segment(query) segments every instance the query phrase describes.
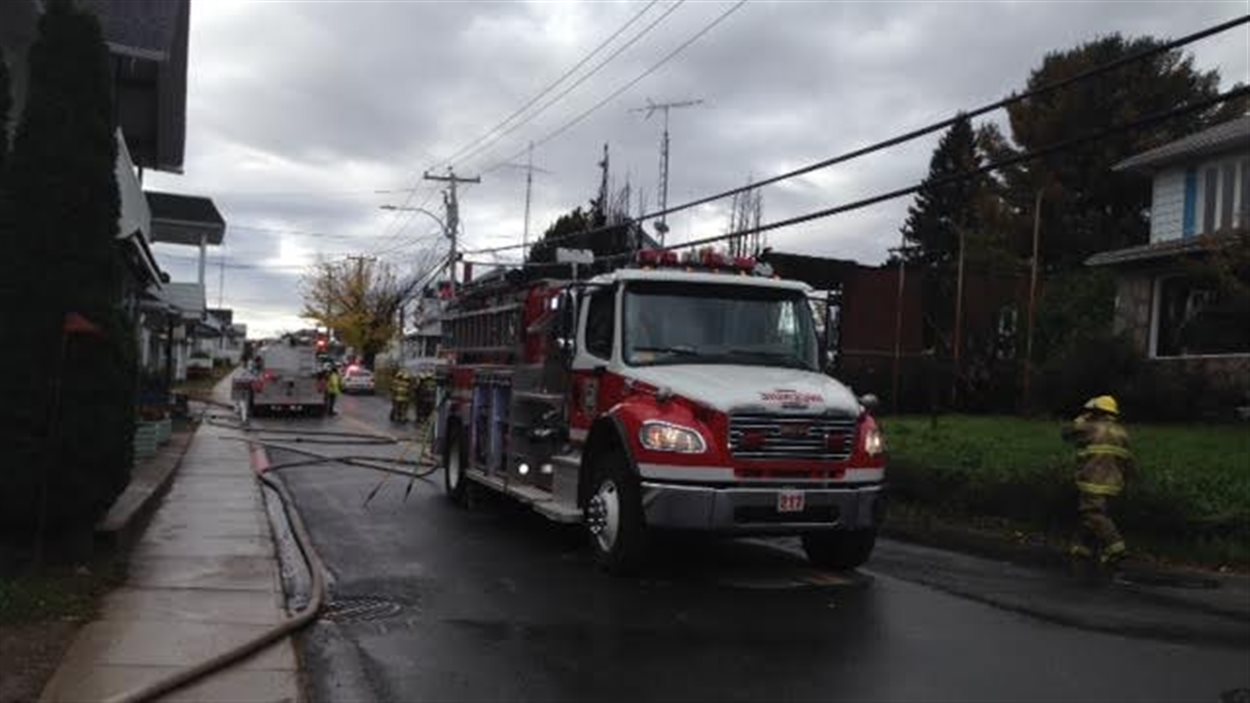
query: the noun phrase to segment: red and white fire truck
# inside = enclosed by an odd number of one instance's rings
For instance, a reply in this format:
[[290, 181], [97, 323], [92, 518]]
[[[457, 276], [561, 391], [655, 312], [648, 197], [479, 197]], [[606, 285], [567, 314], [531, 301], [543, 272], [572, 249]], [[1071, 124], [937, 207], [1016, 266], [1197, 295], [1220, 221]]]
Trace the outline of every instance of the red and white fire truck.
[[821, 372], [819, 343], [807, 284], [777, 279], [760, 263], [707, 251], [680, 259], [674, 251], [641, 251], [633, 265], [580, 281], [564, 267], [528, 267], [468, 285], [448, 308], [444, 321], [446, 366], [441, 372], [434, 450], [443, 463], [446, 492], [463, 504], [469, 482], [513, 496], [554, 521], [585, 523], [600, 564], [621, 573], [640, 565], [648, 541], [669, 528], [732, 535], [800, 535], [809, 560], [826, 567], [853, 568], [868, 559], [883, 512], [884, 442], [870, 409], [872, 403]]

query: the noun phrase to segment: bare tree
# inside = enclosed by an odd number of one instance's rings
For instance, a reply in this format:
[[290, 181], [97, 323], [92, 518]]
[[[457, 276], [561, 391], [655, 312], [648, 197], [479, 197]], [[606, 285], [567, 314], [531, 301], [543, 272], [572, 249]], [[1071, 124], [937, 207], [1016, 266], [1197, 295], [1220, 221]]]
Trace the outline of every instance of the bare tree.
[[[762, 194], [757, 187], [733, 195], [731, 202], [730, 217], [726, 233], [741, 232], [759, 228], [762, 220]], [[729, 239], [729, 254], [736, 256], [749, 256], [759, 253], [766, 244], [762, 232], [753, 233]], [[749, 175], [747, 182], [748, 187], [753, 181]]]

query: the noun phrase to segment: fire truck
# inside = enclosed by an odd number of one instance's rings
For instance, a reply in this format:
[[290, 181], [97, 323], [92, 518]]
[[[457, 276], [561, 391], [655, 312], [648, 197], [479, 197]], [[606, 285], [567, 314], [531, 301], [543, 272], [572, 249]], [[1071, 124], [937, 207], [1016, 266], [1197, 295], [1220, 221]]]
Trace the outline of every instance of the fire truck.
[[326, 408], [324, 381], [320, 376], [315, 347], [312, 343], [292, 336], [267, 345], [258, 351], [253, 361], [254, 368], [239, 380], [232, 391], [245, 403], [249, 416], [275, 411], [287, 411], [300, 413], [323, 414]]
[[554, 521], [585, 524], [597, 561], [611, 572], [627, 573], [641, 565], [649, 542], [674, 529], [728, 535], [796, 535], [814, 564], [846, 570], [868, 560], [884, 510], [885, 441], [871, 413], [872, 397], [860, 398], [821, 370], [822, 354], [807, 284], [777, 279], [764, 264], [707, 251], [682, 257], [671, 251], [643, 250], [631, 265], [583, 279], [567, 266], [528, 266], [467, 285], [447, 309], [443, 321], [446, 366], [441, 370], [433, 450], [442, 463], [446, 493], [463, 505], [470, 483], [514, 497]]

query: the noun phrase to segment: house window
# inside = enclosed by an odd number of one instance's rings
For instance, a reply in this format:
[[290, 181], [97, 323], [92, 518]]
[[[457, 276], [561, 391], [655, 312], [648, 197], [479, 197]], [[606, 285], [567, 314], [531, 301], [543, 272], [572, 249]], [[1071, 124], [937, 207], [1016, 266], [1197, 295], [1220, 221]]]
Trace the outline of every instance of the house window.
[[1191, 168], [1185, 171], [1184, 186], [1184, 197], [1182, 231], [1182, 237], [1191, 237], [1195, 235], [1198, 185], [1196, 170]]
[[1016, 346], [1018, 323], [1018, 311], [1015, 305], [1007, 305], [999, 309], [997, 324], [995, 350], [996, 357], [1003, 360], [1014, 359], [1016, 355]]
[[1154, 351], [1155, 357], [1176, 357], [1221, 354], [1250, 354], [1250, 326], [1244, 325], [1244, 310], [1240, 310], [1237, 301], [1220, 296], [1212, 286], [1189, 276], [1173, 276], [1159, 279], [1156, 288], [1156, 329]]

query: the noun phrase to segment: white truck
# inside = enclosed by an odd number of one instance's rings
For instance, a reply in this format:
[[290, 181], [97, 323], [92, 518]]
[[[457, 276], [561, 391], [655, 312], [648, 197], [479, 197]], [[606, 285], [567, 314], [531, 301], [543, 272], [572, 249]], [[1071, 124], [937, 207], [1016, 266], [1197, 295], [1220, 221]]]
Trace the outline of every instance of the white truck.
[[326, 413], [325, 380], [319, 372], [315, 346], [290, 339], [270, 344], [261, 349], [256, 355], [250, 375], [246, 401], [249, 415], [260, 413], [283, 411], [320, 415]]

